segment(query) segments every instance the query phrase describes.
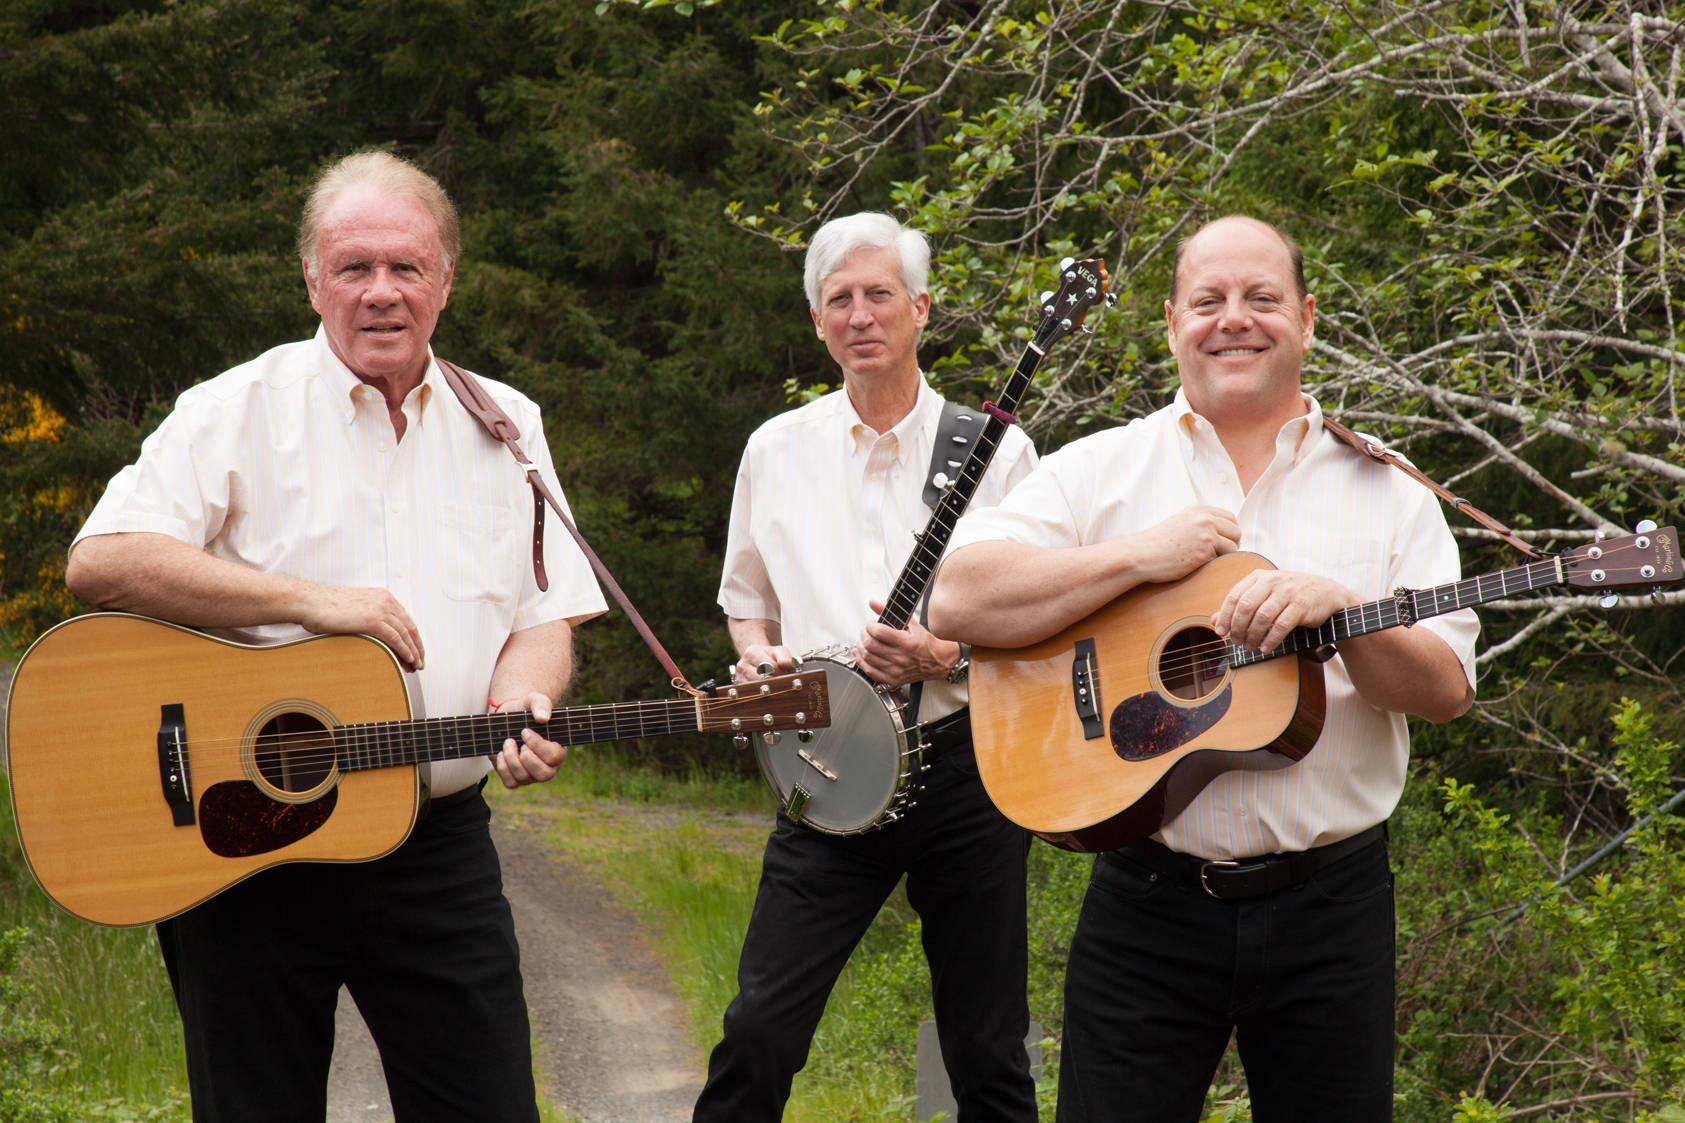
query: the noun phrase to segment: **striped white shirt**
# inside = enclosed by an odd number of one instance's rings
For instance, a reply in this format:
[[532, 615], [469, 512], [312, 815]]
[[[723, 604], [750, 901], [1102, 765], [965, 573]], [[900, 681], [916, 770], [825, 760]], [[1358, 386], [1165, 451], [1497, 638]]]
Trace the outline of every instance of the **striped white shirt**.
[[[1192, 411], [1179, 390], [1174, 404], [1120, 428], [1085, 437], [1051, 454], [1000, 506], [962, 518], [950, 548], [995, 538], [1057, 548], [1087, 545], [1145, 530], [1191, 505], [1207, 505], [1232, 511], [1241, 525], [1240, 549], [1259, 553], [1279, 569], [1323, 575], [1338, 581], [1366, 601], [1387, 598], [1398, 585], [1421, 589], [1460, 579], [1458, 553], [1435, 495], [1395, 468], [1376, 464], [1323, 431], [1321, 407], [1307, 396], [1308, 412], [1282, 426], [1271, 464], [1244, 495], [1231, 460], [1210, 423]], [[1358, 697], [1339, 656], [1324, 665], [1328, 711], [1321, 737], [1305, 759], [1279, 771], [1231, 771], [1217, 778], [1157, 836], [1169, 848], [1216, 860], [1300, 850], [1340, 840], [1387, 819], [1402, 792], [1409, 749], [1405, 715], [1375, 708]], [[1421, 622], [1451, 645], [1472, 684], [1477, 620], [1469, 609]]]
[[[493, 667], [510, 633], [564, 618], [575, 624], [607, 610], [586, 558], [565, 532], [545, 534], [549, 591], [538, 592], [532, 570], [533, 498], [521, 467], [460, 403], [434, 363], [403, 405], [408, 427], [396, 442], [383, 397], [351, 374], [319, 330], [314, 339], [282, 346], [182, 393], [169, 417], [145, 440], [139, 461], [117, 473], [78, 536], [145, 531], [164, 534], [252, 568], [325, 584], [386, 588], [416, 620], [427, 659], [413, 682], [430, 717], [483, 713]], [[561, 497], [536, 404], [506, 385], [479, 379], [521, 431], [521, 445], [557, 496]], [[431, 764], [433, 794], [442, 796], [478, 780], [491, 767], [485, 757]], [[288, 641], [308, 635], [298, 624], [282, 623], [242, 629], [207, 629], [208, 633], [250, 644]]]
[[[913, 410], [887, 433], [879, 434], [862, 421], [844, 389], [764, 422], [749, 438], [737, 475], [718, 602], [729, 617], [778, 622], [784, 644], [799, 656], [833, 643], [853, 647], [865, 625], [876, 618], [867, 602], [884, 601], [932, 513], [921, 498], [940, 420], [943, 399], [922, 380]], [[1007, 429], [971, 501], [972, 508], [993, 505], [1035, 466], [1034, 446], [1015, 425]], [[965, 705], [965, 688], [934, 679], [926, 685], [918, 717], [925, 722]]]

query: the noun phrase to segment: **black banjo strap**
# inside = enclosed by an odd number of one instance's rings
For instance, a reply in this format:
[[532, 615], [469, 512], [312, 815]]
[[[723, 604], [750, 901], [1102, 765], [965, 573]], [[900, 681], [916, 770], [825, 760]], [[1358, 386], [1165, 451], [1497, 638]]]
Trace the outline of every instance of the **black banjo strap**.
[[[944, 400], [922, 495], [923, 502], [934, 511], [944, 491], [955, 478], [969, 456], [986, 423], [986, 418], [982, 411]], [[917, 724], [923, 688], [921, 681], [908, 685], [908, 724]], [[919, 606], [920, 624], [927, 625], [929, 588]]]
[[944, 400], [929, 467], [926, 473], [922, 497], [924, 504], [934, 510], [947, 486], [956, 478], [985, 426], [986, 418], [982, 411]]

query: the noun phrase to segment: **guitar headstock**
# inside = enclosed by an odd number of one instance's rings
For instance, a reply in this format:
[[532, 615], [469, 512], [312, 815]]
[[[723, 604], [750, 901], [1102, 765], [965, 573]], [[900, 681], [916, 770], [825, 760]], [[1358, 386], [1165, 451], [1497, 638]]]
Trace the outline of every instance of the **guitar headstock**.
[[1057, 292], [1043, 293], [1041, 301], [1044, 316], [1033, 337], [1035, 346], [1044, 352], [1052, 344], [1077, 330], [1089, 310], [1111, 302], [1114, 298], [1107, 290], [1107, 275], [1104, 262], [1099, 259], [1076, 260], [1067, 258], [1060, 264], [1061, 284]]
[[701, 732], [748, 734], [759, 732], [825, 728], [831, 724], [826, 671], [806, 671], [720, 686], [717, 695], [700, 698], [698, 727]]
[[1681, 568], [1677, 534], [1674, 527], [1659, 528], [1641, 523], [1637, 534], [1601, 539], [1569, 550], [1558, 558], [1566, 583], [1577, 587], [1601, 591], [1649, 592], [1665, 584], [1680, 582], [1685, 573]]

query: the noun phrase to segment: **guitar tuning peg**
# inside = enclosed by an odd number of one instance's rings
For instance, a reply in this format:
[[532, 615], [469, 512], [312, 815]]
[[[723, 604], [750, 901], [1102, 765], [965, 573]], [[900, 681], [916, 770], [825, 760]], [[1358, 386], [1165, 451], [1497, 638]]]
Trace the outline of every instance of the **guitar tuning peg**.
[[1647, 534], [1657, 529], [1658, 525], [1654, 520], [1648, 519], [1642, 519], [1634, 527], [1635, 532], [1639, 534]]
[[1599, 598], [1598, 602], [1601, 607], [1606, 609], [1614, 607], [1618, 602], [1619, 598], [1616, 594], [1608, 593]]
[[1059, 268], [1061, 272], [1069, 269], [1074, 263], [1075, 259], [1067, 256], [1060, 261]]
[[1039, 297], [1039, 302], [1044, 309], [1050, 308], [1055, 294], [1052, 290], [1044, 290]]

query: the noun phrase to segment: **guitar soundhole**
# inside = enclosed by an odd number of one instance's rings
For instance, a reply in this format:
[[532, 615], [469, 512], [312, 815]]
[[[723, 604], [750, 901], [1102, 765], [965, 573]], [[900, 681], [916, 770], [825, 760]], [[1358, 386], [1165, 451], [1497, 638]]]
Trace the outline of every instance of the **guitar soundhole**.
[[335, 753], [333, 737], [323, 723], [308, 714], [286, 711], [273, 717], [260, 729], [255, 743], [254, 763], [261, 779], [282, 793], [309, 793], [320, 787], [334, 771]]
[[1221, 688], [1228, 670], [1225, 643], [1208, 627], [1191, 626], [1180, 630], [1169, 639], [1160, 652], [1158, 664], [1159, 679], [1163, 690], [1173, 697], [1187, 701], [1198, 701], [1208, 697]]

